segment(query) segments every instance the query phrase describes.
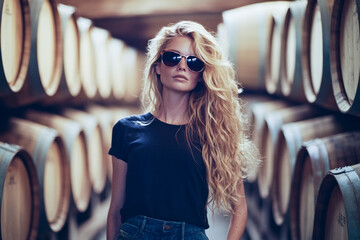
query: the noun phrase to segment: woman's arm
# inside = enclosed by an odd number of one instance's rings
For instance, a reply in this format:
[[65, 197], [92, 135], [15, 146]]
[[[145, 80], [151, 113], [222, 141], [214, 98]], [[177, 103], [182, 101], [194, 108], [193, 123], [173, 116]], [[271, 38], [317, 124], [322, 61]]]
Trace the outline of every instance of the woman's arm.
[[125, 199], [126, 173], [127, 175], [127, 163], [113, 156], [112, 155], [113, 171], [112, 183], [111, 198], [110, 206], [109, 208], [107, 222], [107, 240], [115, 240], [118, 232], [121, 226], [121, 218], [120, 211], [123, 206]]
[[240, 197], [240, 199], [236, 207], [235, 206], [235, 211], [231, 217], [227, 240], [240, 240], [245, 230], [247, 218], [247, 203], [246, 205], [244, 186], [242, 182], [241, 183], [238, 189]]

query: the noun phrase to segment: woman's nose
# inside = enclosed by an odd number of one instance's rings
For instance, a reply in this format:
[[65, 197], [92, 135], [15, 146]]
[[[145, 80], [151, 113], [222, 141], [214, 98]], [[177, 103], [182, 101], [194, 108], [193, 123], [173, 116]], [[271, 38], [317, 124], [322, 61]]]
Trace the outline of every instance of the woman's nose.
[[186, 68], [186, 57], [182, 57], [182, 59], [181, 59], [179, 64], [178, 65], [179, 70], [185, 70]]

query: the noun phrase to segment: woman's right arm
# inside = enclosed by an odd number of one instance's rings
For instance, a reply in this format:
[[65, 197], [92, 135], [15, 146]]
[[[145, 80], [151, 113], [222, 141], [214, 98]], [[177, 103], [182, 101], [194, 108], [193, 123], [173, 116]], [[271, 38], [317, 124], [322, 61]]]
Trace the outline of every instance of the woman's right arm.
[[113, 156], [112, 155], [113, 171], [112, 183], [111, 196], [111, 200], [108, 214], [107, 223], [107, 240], [115, 240], [121, 226], [121, 218], [120, 211], [123, 206], [125, 199], [126, 173], [127, 175], [127, 163]]

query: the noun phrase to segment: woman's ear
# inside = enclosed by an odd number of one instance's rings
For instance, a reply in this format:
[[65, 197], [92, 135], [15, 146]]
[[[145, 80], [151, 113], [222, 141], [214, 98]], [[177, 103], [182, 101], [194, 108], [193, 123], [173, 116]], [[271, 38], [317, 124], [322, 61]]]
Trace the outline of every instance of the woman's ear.
[[155, 68], [156, 74], [160, 75], [161, 69], [161, 64], [162, 63], [158, 62], [155, 64]]

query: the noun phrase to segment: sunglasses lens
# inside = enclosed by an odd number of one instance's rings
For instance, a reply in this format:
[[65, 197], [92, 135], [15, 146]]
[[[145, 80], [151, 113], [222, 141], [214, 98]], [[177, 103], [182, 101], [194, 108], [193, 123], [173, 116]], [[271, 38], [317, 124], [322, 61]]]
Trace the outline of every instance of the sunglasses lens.
[[178, 54], [174, 52], [164, 52], [162, 57], [163, 63], [167, 66], [172, 67], [178, 65], [181, 60], [181, 56]]
[[204, 67], [204, 63], [201, 60], [194, 56], [189, 56], [187, 59], [187, 64], [189, 68], [193, 71], [198, 72], [202, 71]]
[[[164, 51], [162, 56], [162, 60], [165, 65], [171, 67], [175, 66], [179, 64], [182, 58], [182, 56], [176, 52]], [[201, 60], [194, 56], [188, 56], [187, 59], [187, 65], [191, 71], [199, 72], [202, 71], [204, 67], [204, 63]]]

